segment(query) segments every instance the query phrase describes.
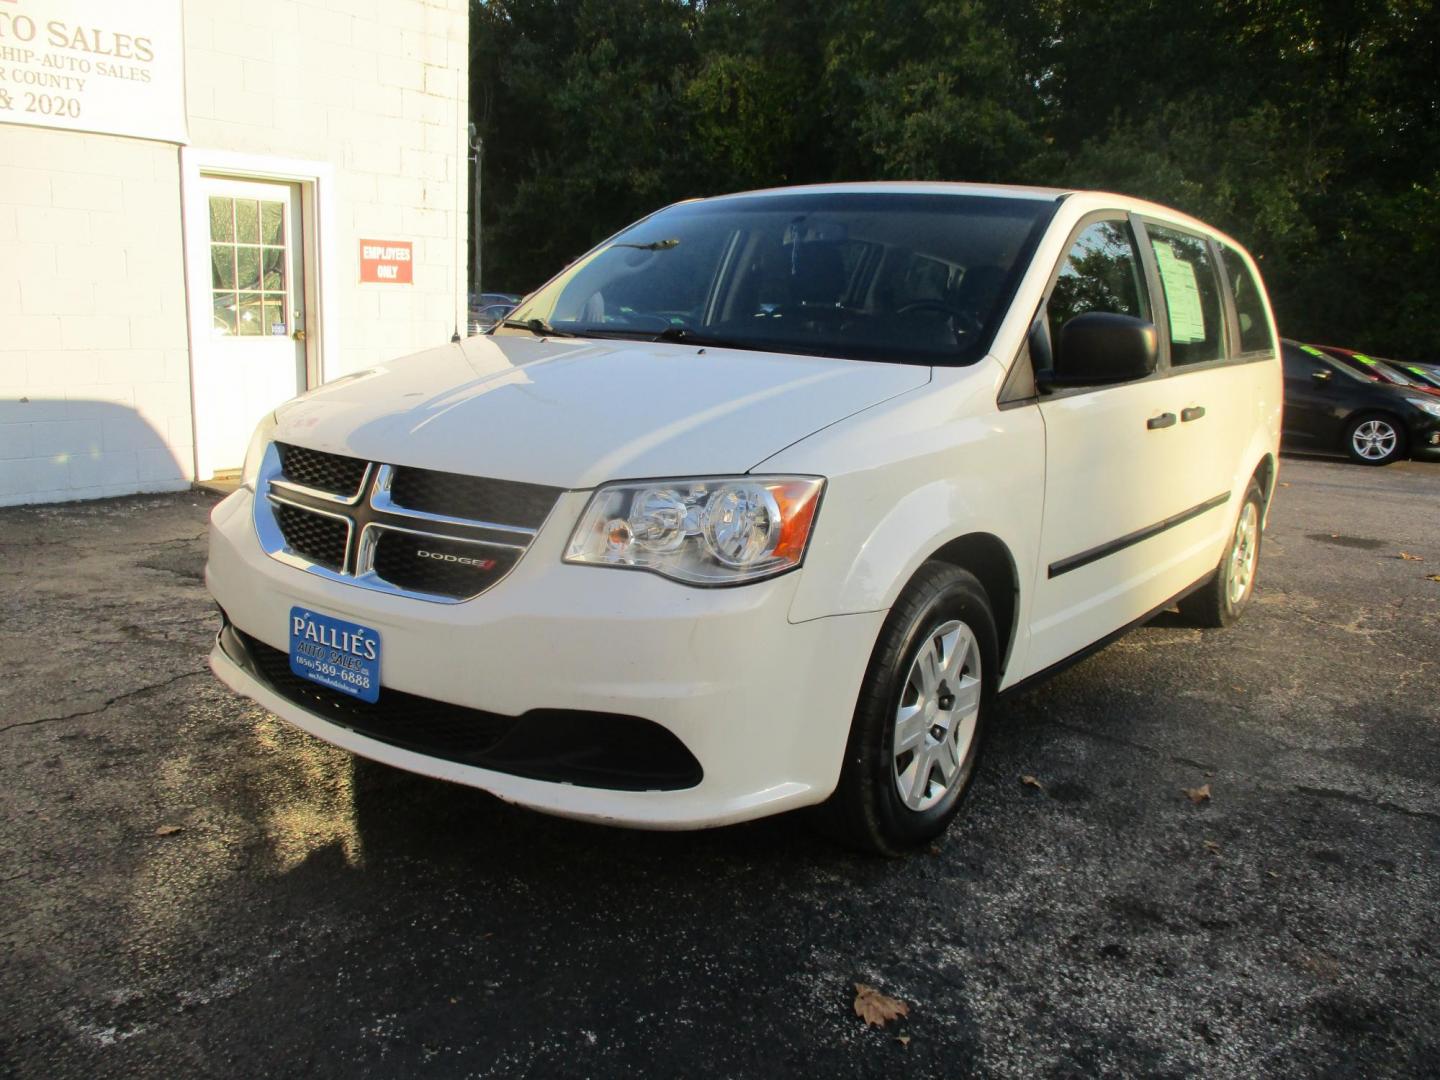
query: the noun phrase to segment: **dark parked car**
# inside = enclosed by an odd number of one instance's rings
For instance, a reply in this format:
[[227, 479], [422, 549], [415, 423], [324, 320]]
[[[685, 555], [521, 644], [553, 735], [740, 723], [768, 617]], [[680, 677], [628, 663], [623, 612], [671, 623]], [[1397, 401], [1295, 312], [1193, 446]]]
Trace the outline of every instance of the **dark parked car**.
[[1362, 464], [1382, 465], [1407, 456], [1440, 460], [1440, 399], [1414, 388], [1372, 380], [1318, 348], [1286, 340], [1281, 347], [1284, 376], [1283, 440], [1296, 449], [1340, 450]]
[[1440, 366], [1427, 364], [1418, 364], [1399, 362], [1393, 362], [1407, 377], [1422, 381], [1440, 391]]
[[1388, 359], [1375, 357], [1359, 351], [1333, 346], [1315, 346], [1322, 351], [1363, 376], [1391, 385], [1405, 387], [1440, 396], [1440, 388], [1433, 387], [1428, 381], [1404, 371], [1401, 363]]

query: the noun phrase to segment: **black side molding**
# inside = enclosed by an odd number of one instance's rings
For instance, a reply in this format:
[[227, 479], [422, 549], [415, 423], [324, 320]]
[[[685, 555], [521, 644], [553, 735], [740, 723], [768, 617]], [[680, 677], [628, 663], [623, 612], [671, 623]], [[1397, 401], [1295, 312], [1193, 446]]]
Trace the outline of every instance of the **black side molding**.
[[1052, 579], [1104, 558], [1186, 522], [1229, 501], [1230, 494], [1226, 491], [1184, 511], [1106, 543], [1057, 561], [1049, 565], [1047, 576]]

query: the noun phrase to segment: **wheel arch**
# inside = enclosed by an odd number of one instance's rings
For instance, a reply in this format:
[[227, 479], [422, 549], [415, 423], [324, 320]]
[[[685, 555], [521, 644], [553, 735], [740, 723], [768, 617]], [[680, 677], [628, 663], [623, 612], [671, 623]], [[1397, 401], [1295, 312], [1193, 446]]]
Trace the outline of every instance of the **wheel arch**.
[[1263, 500], [1262, 515], [1262, 529], [1268, 526], [1268, 518], [1278, 478], [1276, 457], [1273, 453], [1265, 452], [1250, 477], [1259, 483]]
[[971, 532], [950, 540], [931, 553], [925, 561], [940, 561], [959, 567], [975, 575], [984, 589], [990, 602], [999, 638], [1000, 673], [1004, 675], [1016, 636], [1020, 606], [1020, 581], [1015, 559], [1008, 545], [996, 535], [986, 532]]

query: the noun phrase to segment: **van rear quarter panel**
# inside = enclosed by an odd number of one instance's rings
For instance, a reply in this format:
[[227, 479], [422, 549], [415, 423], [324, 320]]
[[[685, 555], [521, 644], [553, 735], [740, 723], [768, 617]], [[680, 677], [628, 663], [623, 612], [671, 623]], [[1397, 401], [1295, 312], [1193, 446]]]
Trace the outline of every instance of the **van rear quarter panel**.
[[[810, 473], [829, 477], [824, 500], [789, 617], [792, 622], [889, 608], [924, 560], [949, 541], [971, 533], [992, 533], [1008, 547], [1021, 584], [1033, 575], [1044, 498], [1045, 432], [1037, 409], [1024, 407], [1000, 411], [994, 404], [1005, 369], [988, 357], [970, 368], [936, 369], [932, 384], [821, 431], [765, 461], [755, 471]], [[1021, 589], [1008, 670], [1019, 670], [1023, 663], [1028, 592]]]

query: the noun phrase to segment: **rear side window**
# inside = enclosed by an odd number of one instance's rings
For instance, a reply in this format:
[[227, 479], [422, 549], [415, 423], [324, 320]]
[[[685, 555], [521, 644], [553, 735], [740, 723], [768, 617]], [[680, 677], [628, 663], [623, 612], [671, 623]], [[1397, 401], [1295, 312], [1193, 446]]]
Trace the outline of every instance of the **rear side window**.
[[1274, 344], [1258, 283], [1240, 254], [1228, 246], [1222, 245], [1221, 251], [1238, 321], [1241, 351], [1245, 352], [1273, 350]]
[[1168, 310], [1172, 367], [1222, 359], [1225, 354], [1221, 299], [1215, 265], [1207, 242], [1201, 237], [1162, 226], [1146, 224]]
[[1098, 222], [1087, 227], [1080, 233], [1063, 261], [1048, 304], [1049, 327], [1052, 341], [1057, 340], [1060, 329], [1072, 318], [1090, 312], [1105, 312], [1147, 318], [1138, 251], [1128, 224], [1120, 220]]

